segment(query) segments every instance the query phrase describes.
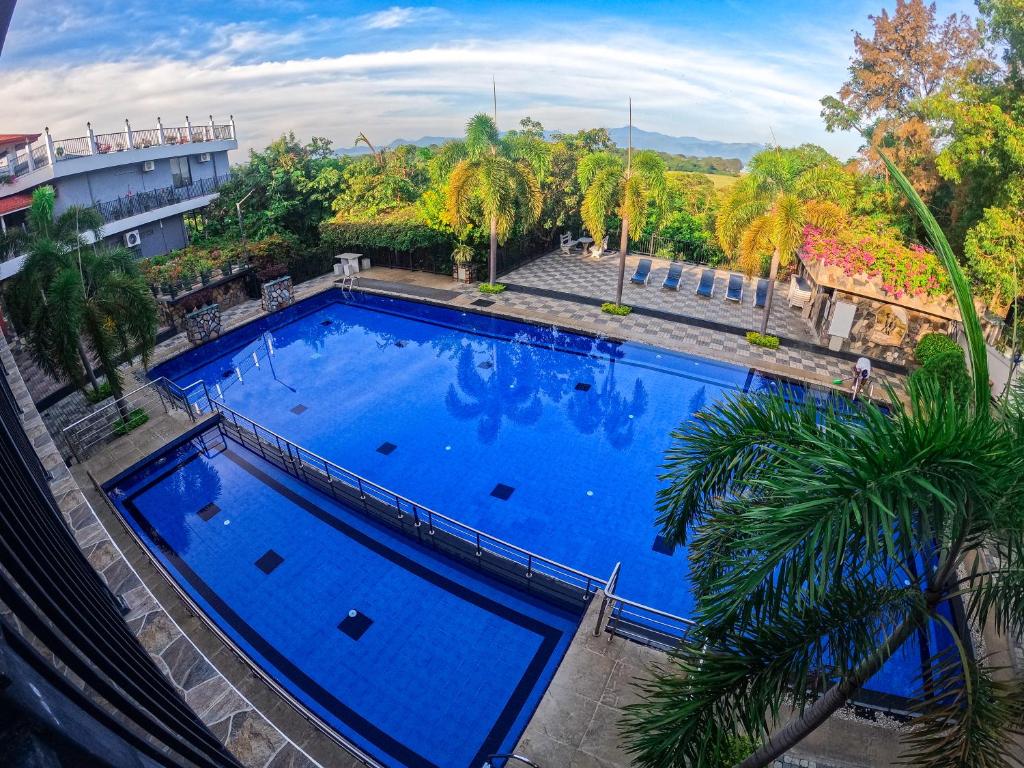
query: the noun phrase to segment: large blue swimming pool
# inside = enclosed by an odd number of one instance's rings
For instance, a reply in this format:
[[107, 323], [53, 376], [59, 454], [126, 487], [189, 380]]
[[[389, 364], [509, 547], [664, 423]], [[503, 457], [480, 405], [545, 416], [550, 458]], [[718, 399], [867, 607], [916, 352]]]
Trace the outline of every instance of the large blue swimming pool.
[[[637, 344], [614, 342], [447, 308], [368, 295], [347, 298], [333, 290], [240, 329], [157, 367], [152, 373], [184, 386], [200, 379], [228, 405], [308, 449], [416, 501], [518, 545], [601, 577], [621, 561], [620, 594], [685, 617], [692, 611], [686, 552], [661, 545], [653, 522], [659, 470], [673, 428], [729, 391], [770, 389], [778, 383], [752, 370]], [[871, 684], [878, 691], [907, 696], [921, 661], [914, 646], [890, 662]]]

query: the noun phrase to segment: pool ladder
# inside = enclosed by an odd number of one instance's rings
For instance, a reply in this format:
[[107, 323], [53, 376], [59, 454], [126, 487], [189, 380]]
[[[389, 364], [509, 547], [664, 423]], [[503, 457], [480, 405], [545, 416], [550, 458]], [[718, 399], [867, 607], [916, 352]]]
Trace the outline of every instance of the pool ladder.
[[340, 280], [335, 283], [339, 286], [343, 293], [352, 293], [354, 289], [356, 277], [353, 273], [345, 276]]

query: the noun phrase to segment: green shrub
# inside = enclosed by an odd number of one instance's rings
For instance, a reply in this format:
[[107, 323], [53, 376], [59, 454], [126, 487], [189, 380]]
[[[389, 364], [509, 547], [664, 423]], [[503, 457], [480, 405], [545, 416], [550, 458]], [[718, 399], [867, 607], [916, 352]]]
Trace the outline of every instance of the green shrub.
[[912, 373], [910, 379], [919, 382], [929, 379], [942, 388], [952, 388], [954, 395], [957, 399], [967, 399], [971, 398], [972, 384], [971, 379], [967, 369], [963, 350], [957, 345], [955, 351], [945, 351], [927, 357], [927, 363]]
[[632, 310], [631, 306], [617, 304], [610, 302], [606, 302], [601, 305], [601, 311], [608, 314], [619, 316], [626, 316], [630, 314]]
[[743, 736], [734, 736], [729, 739], [729, 744], [723, 752], [718, 755], [717, 760], [713, 760], [708, 763], [709, 768], [729, 768], [741, 762], [753, 753], [757, 746], [755, 742], [748, 738]]
[[139, 408], [130, 412], [127, 418], [120, 419], [114, 422], [113, 427], [113, 434], [120, 436], [125, 435], [148, 421], [148, 415], [144, 409]]
[[938, 333], [930, 333], [923, 336], [918, 342], [914, 351], [915, 360], [921, 365], [927, 365], [929, 360], [939, 355], [950, 353], [959, 353], [962, 360], [964, 356], [962, 348], [949, 336]]
[[499, 294], [506, 290], [507, 285], [499, 283], [482, 283], [478, 285], [478, 289], [481, 293], [490, 294]]
[[109, 382], [104, 382], [100, 385], [98, 390], [86, 389], [84, 393], [87, 400], [92, 404], [98, 403], [108, 398], [112, 395], [112, 391]]
[[777, 336], [769, 335], [763, 335], [758, 332], [751, 331], [746, 333], [746, 339], [750, 344], [770, 349], [778, 349], [780, 345], [780, 341]]

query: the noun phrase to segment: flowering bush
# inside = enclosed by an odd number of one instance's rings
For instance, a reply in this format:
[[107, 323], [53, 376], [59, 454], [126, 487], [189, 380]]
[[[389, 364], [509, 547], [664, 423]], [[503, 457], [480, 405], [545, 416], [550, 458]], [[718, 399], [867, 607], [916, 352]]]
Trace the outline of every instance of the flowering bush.
[[881, 291], [898, 299], [908, 296], [938, 296], [949, 292], [950, 287], [947, 274], [934, 254], [919, 244], [905, 245], [894, 232], [887, 230], [876, 232], [853, 228], [844, 229], [837, 234], [827, 234], [817, 228], [809, 226], [804, 228], [804, 243], [801, 253], [805, 259], [818, 260], [826, 265], [840, 267], [846, 276], [862, 275], [880, 280]]

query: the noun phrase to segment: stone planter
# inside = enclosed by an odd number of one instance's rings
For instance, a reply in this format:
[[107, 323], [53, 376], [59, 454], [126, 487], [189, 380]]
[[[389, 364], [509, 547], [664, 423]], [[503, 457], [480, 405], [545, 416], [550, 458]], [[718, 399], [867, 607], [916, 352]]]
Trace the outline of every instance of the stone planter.
[[465, 265], [455, 265], [453, 269], [453, 277], [456, 281], [464, 283], [472, 283], [474, 280], [475, 268], [473, 264], [469, 264]]
[[201, 308], [187, 314], [184, 318], [184, 324], [188, 341], [194, 345], [200, 344], [215, 338], [221, 334], [221, 316], [219, 304], [212, 304]]
[[273, 312], [286, 307], [294, 303], [294, 293], [291, 275], [286, 276], [264, 283], [261, 289], [261, 299], [263, 309], [268, 312]]

